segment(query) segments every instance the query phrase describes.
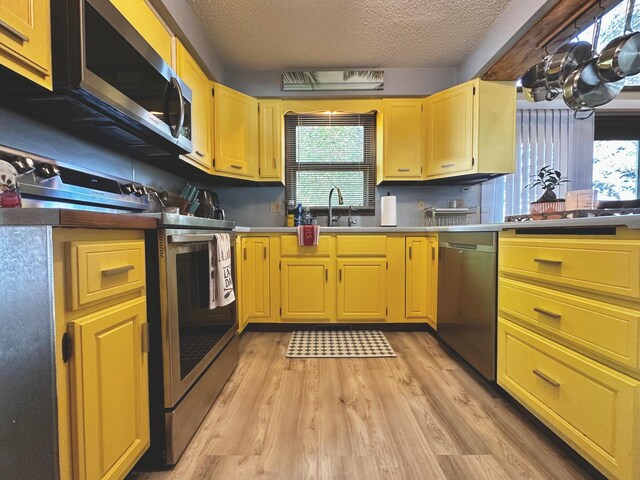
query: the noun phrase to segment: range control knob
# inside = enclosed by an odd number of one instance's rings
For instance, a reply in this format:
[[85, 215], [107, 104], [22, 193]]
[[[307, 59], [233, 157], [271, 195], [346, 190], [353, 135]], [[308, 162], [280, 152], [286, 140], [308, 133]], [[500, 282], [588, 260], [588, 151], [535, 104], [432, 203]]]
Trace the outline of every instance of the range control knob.
[[29, 173], [35, 170], [35, 164], [33, 160], [29, 157], [17, 156], [11, 162], [11, 163], [20, 175], [24, 174]]
[[121, 184], [121, 188], [123, 193], [126, 194], [133, 194], [136, 189], [134, 184], [130, 183], [128, 184]]
[[148, 191], [146, 187], [143, 185], [136, 185], [135, 188], [135, 192], [134, 192], [136, 196], [140, 196], [141, 197], [145, 195], [148, 195]]
[[35, 170], [36, 175], [42, 178], [47, 179], [52, 178], [60, 174], [58, 167], [54, 165], [45, 163], [41, 163], [36, 165]]

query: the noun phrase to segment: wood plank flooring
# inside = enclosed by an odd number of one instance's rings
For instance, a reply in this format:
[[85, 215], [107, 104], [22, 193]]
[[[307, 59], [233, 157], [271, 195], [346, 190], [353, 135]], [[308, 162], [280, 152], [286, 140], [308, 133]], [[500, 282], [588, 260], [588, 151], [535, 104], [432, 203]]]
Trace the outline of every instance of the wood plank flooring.
[[561, 449], [558, 442], [545, 433], [438, 342], [436, 338], [427, 332], [385, 332], [398, 357], [374, 359], [288, 359], [284, 357], [290, 334], [247, 332], [241, 338], [241, 360], [236, 370], [176, 467], [166, 471], [130, 475], [135, 480], [235, 479], [418, 480], [594, 479], [603, 477]]

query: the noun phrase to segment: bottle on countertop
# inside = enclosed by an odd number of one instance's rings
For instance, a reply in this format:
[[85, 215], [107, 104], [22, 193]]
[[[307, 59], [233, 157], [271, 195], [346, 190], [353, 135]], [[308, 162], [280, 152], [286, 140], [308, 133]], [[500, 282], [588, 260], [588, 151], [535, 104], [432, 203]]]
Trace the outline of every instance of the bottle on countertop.
[[303, 208], [301, 203], [298, 203], [294, 213], [294, 226], [298, 226], [302, 225], [303, 217]]
[[307, 206], [303, 208], [303, 213], [301, 225], [311, 225], [311, 214], [310, 207]]

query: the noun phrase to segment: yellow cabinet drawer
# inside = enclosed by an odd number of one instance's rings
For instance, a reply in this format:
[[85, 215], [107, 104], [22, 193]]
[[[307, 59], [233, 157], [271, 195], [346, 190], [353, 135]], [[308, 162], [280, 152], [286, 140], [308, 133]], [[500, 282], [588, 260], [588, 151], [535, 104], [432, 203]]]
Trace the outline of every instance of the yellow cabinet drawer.
[[337, 256], [364, 256], [368, 257], [379, 256], [386, 256], [387, 247], [386, 242], [386, 236], [370, 235], [342, 235], [336, 237], [337, 245]]
[[570, 350], [543, 338], [503, 319], [499, 319], [498, 338], [498, 383], [600, 470], [613, 478], [636, 479], [640, 476], [640, 464], [636, 458], [639, 445], [640, 382], [590, 360]]
[[552, 290], [502, 278], [499, 281], [499, 313], [530, 325], [582, 349], [585, 354], [593, 354], [639, 372], [638, 353], [638, 346], [640, 311], [633, 310], [564, 293], [559, 293]]
[[513, 275], [582, 290], [639, 300], [640, 291], [640, 242], [634, 241], [580, 239], [502, 239], [499, 252], [500, 274]]
[[297, 236], [281, 236], [281, 256], [329, 256], [331, 251], [331, 237], [325, 236], [319, 236], [318, 246], [299, 246], [298, 243]]
[[106, 300], [133, 291], [143, 289], [145, 285], [145, 263], [144, 240], [121, 241], [72, 241], [68, 243], [67, 265], [70, 282], [68, 292], [68, 306], [69, 310], [75, 310], [93, 303]]

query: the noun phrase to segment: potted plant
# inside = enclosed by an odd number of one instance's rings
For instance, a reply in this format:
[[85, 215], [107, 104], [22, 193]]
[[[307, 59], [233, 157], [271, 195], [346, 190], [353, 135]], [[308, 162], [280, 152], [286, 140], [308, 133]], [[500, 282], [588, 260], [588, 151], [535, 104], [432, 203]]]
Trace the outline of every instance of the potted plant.
[[568, 177], [563, 177], [560, 171], [554, 169], [550, 164], [539, 169], [537, 175], [532, 176], [535, 180], [524, 187], [531, 189], [539, 186], [543, 188], [543, 193], [539, 199], [530, 204], [532, 214], [551, 212], [557, 212], [564, 211], [564, 199], [558, 199], [554, 190], [561, 184], [569, 182]]

